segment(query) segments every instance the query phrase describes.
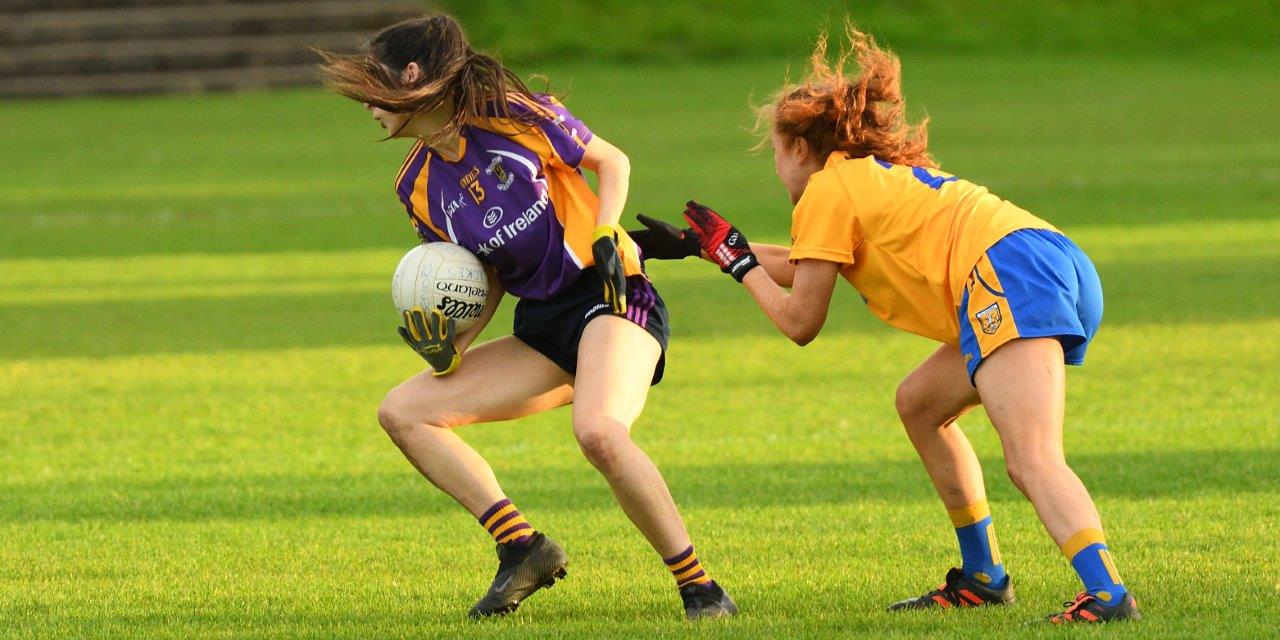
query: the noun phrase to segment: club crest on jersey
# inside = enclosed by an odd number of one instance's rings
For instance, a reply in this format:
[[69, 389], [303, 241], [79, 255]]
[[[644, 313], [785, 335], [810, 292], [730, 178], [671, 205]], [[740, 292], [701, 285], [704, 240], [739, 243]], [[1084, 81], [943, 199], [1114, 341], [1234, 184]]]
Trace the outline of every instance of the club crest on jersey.
[[980, 322], [983, 332], [987, 334], [994, 334], [999, 328], [1002, 322], [1002, 317], [998, 303], [994, 303], [975, 314], [976, 319]]
[[501, 156], [495, 155], [487, 168], [486, 167], [485, 173], [494, 177], [498, 182], [497, 188], [501, 191], [505, 191], [510, 187], [514, 180], [514, 174], [507, 171], [503, 165]]
[[480, 167], [473, 167], [470, 171], [460, 179], [460, 185], [466, 188], [473, 200], [478, 204], [484, 201], [485, 197], [485, 189], [479, 184]]

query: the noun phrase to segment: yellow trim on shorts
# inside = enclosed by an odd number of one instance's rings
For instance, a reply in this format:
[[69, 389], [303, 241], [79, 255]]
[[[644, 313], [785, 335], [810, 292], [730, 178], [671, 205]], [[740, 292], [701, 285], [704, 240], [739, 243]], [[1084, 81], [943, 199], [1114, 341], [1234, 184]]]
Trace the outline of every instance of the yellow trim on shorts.
[[1002, 295], [1003, 291], [994, 268], [987, 254], [983, 254], [971, 273], [966, 286], [969, 295], [968, 300], [966, 318], [979, 346], [980, 354], [984, 358], [1004, 344], [1020, 337], [1015, 318], [1007, 299]]

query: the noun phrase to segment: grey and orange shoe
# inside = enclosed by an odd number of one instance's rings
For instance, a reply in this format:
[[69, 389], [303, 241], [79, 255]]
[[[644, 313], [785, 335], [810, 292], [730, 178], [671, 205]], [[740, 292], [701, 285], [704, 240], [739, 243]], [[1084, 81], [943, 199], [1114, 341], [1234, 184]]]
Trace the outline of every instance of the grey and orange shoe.
[[952, 568], [947, 573], [943, 585], [920, 596], [899, 601], [890, 605], [887, 610], [891, 611], [911, 609], [946, 608], [957, 608], [1012, 604], [1017, 600], [1010, 577], [1001, 589], [994, 589], [966, 575], [958, 568]]
[[678, 589], [684, 605], [686, 618], [690, 620], [733, 616], [739, 612], [736, 605], [726, 592], [714, 581], [690, 584]]
[[499, 559], [498, 571], [488, 591], [469, 612], [469, 617], [474, 618], [504, 615], [515, 611], [523, 600], [538, 590], [553, 585], [555, 581], [566, 576], [567, 555], [553, 540], [539, 532], [534, 534], [531, 540], [522, 544], [506, 543], [497, 545], [496, 551]]
[[1114, 605], [1107, 605], [1095, 596], [1086, 592], [1080, 592], [1073, 601], [1063, 603], [1066, 610], [1046, 616], [1043, 621], [1056, 625], [1076, 623], [1101, 623], [1130, 620], [1140, 620], [1142, 616], [1138, 609], [1136, 600], [1131, 593], [1127, 593]]

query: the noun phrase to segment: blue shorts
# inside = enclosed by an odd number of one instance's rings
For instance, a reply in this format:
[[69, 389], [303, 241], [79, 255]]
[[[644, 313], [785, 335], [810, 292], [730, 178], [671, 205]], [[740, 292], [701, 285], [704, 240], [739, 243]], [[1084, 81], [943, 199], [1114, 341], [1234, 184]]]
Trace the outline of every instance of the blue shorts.
[[1067, 237], [1055, 231], [1040, 229], [1022, 229], [1007, 235], [986, 251], [970, 273], [958, 310], [960, 343], [971, 382], [982, 361], [1000, 346], [1012, 340], [1022, 338], [1055, 337], [1062, 343], [1066, 365], [1083, 364], [1086, 350], [1101, 322], [1103, 310], [1103, 294], [1098, 274], [1088, 257]]

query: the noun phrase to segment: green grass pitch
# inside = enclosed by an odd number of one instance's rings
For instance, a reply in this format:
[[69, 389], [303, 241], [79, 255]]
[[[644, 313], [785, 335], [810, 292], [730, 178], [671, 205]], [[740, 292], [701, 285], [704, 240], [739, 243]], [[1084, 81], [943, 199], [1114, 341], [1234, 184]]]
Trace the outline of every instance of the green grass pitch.
[[[821, 338], [799, 350], [775, 332], [736, 285], [705, 263], [653, 263], [651, 273], [672, 307], [674, 330], [667, 380], [654, 390], [634, 435], [665, 473], [705, 562], [745, 611], [739, 619], [689, 626], [680, 617], [671, 579], [574, 445], [566, 410], [462, 432], [489, 460], [530, 521], [562, 542], [572, 557], [568, 580], [533, 597], [511, 618], [471, 625], [462, 618], [495, 569], [491, 544], [476, 522], [414, 472], [376, 425], [375, 408], [386, 390], [422, 365], [395, 337], [388, 282], [398, 257], [415, 241], [390, 186], [405, 145], [375, 142], [380, 132], [359, 107], [316, 90], [214, 96], [0, 103], [0, 637], [734, 637], [1274, 637], [1280, 606], [1280, 185], [1279, 59], [1272, 53], [1223, 61], [1187, 57], [1148, 62], [1081, 57], [906, 55], [906, 90], [915, 113], [932, 116], [932, 144], [945, 169], [981, 183], [1065, 228], [1097, 262], [1107, 294], [1106, 320], [1084, 368], [1071, 370], [1066, 438], [1069, 457], [1099, 503], [1122, 574], [1140, 598], [1147, 620], [1116, 629], [1024, 629], [1078, 589], [1073, 575], [1003, 472], [997, 440], [980, 412], [961, 421], [985, 465], [993, 511], [1021, 603], [1005, 610], [889, 615], [883, 605], [933, 586], [958, 555], [948, 521], [892, 411], [894, 386], [933, 346], [880, 325], [844, 287]], [[753, 239], [786, 241], [789, 209], [766, 156], [749, 156], [747, 96], [774, 89], [786, 68], [778, 61], [675, 66], [552, 66], [542, 69], [595, 131], [630, 152], [633, 163], [632, 209], [676, 219], [683, 200], [695, 196], [726, 213]], [[509, 331], [509, 301], [487, 335]]]

